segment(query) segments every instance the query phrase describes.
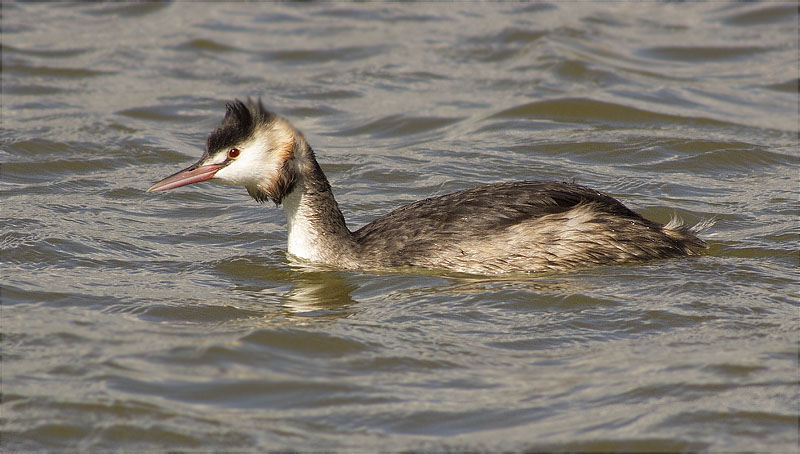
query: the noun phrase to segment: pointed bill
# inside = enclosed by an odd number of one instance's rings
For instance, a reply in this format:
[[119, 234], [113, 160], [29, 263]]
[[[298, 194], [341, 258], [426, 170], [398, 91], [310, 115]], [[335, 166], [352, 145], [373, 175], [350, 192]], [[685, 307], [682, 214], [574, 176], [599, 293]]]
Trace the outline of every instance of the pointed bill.
[[154, 184], [146, 190], [149, 192], [155, 192], [164, 191], [199, 182], [211, 179], [217, 171], [223, 167], [223, 165], [215, 164], [204, 165], [197, 167], [197, 163], [189, 168], [180, 171]]

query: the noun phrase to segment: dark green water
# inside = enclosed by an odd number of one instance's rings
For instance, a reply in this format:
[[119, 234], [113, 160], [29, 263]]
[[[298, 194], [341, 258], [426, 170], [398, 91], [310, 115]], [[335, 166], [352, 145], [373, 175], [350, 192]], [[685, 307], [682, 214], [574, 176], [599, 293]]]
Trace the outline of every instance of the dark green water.
[[[797, 451], [799, 292], [798, 14], [795, 3], [713, 3], [423, 4], [6, 4], [2, 8], [2, 123], [0, 146], [2, 209], [2, 449], [6, 451], [402, 451]], [[203, 184], [158, 195], [143, 192], [151, 183], [195, 161], [228, 100], [256, 95], [302, 130], [316, 151], [351, 227], [357, 227], [401, 204], [483, 183], [510, 180], [574, 180], [618, 197], [652, 220], [665, 222], [675, 214], [690, 223], [715, 216], [717, 224], [705, 234], [711, 249], [701, 257], [546, 275], [488, 278], [425, 272], [369, 273], [316, 269], [292, 263], [286, 258], [283, 211], [254, 203], [243, 189]]]

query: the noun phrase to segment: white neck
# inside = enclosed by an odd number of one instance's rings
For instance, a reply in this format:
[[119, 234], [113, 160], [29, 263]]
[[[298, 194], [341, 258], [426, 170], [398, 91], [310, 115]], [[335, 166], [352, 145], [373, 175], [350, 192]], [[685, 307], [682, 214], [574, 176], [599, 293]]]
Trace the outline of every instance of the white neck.
[[335, 200], [329, 184], [322, 171], [313, 156], [313, 152], [308, 148], [306, 156], [298, 156], [293, 163], [296, 167], [296, 179], [290, 192], [284, 195], [281, 201], [287, 218], [288, 228], [288, 251], [291, 255], [304, 260], [342, 267], [354, 267], [358, 247], [351, 233], [347, 228], [345, 220]]
[[312, 216], [311, 209], [308, 203], [302, 203], [306, 192], [305, 186], [301, 184], [297, 184], [294, 188], [282, 201], [283, 208], [286, 215], [288, 227], [288, 252], [295, 257], [305, 260], [316, 262], [323, 261], [322, 253], [319, 250], [319, 243], [316, 230], [312, 224], [310, 218]]

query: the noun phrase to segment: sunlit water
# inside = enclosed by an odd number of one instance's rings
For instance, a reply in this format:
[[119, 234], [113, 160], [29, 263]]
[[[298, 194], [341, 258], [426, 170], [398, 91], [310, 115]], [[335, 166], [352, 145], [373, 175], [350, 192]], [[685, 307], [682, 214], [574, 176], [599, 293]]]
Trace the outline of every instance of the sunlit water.
[[[3, 450], [354, 450], [797, 451], [798, 436], [798, 112], [797, 5], [713, 3], [441, 4], [3, 4], [2, 15], [2, 405]], [[158, 195], [143, 192], [151, 183], [197, 160], [207, 134], [220, 121], [226, 100], [255, 96], [297, 124], [314, 147], [351, 227], [358, 227], [400, 204], [488, 182], [522, 179], [576, 181], [614, 195], [649, 218], [665, 223], [674, 214], [691, 223], [714, 217], [717, 225], [704, 234], [711, 248], [702, 256], [557, 274], [492, 278], [425, 272], [370, 273], [308, 268], [288, 261], [283, 211], [254, 203], [243, 189], [203, 184]]]

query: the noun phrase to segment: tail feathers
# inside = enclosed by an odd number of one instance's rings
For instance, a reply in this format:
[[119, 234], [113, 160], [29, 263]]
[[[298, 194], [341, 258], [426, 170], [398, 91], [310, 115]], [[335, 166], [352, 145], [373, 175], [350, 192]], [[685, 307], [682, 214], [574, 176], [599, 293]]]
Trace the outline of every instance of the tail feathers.
[[703, 220], [692, 226], [686, 226], [681, 218], [673, 216], [669, 222], [662, 227], [665, 234], [681, 243], [687, 254], [694, 255], [707, 248], [707, 244], [696, 235], [712, 227], [717, 220], [713, 218]]
[[708, 219], [704, 219], [697, 223], [693, 226], [688, 229], [695, 234], [701, 233], [709, 229], [716, 223], [717, 219], [713, 217]]
[[683, 220], [679, 217], [674, 215], [667, 224], [663, 226], [663, 229], [668, 230], [684, 230], [694, 234], [700, 233], [708, 229], [713, 226], [716, 222], [715, 218], [706, 219], [702, 220], [693, 226], [689, 227], [685, 226]]

